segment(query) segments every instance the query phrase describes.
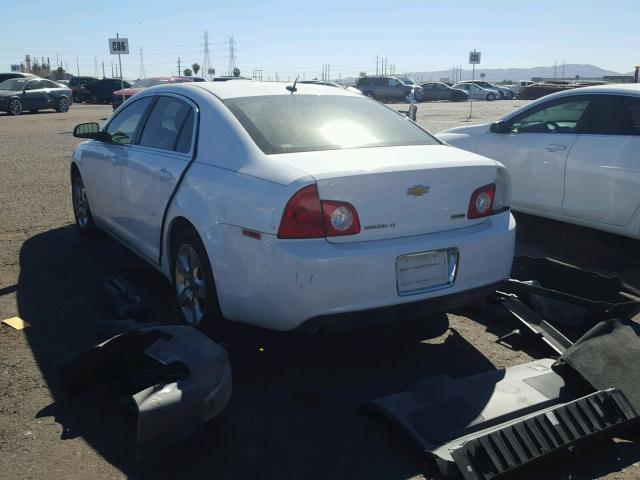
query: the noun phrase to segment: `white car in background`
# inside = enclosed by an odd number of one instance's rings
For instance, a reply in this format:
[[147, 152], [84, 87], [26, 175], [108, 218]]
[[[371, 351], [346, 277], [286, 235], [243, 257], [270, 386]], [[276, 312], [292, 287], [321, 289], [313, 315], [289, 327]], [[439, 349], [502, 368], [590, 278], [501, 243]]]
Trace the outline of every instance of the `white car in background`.
[[505, 168], [497, 162], [447, 146], [402, 115], [359, 94], [328, 86], [240, 81], [175, 84], [147, 88], [117, 109], [101, 130], [97, 123], [77, 125], [74, 136], [91, 139], [77, 146], [70, 166], [75, 220], [82, 233], [105, 230], [159, 270], [175, 284], [176, 294], [185, 321], [198, 326], [224, 318], [277, 330], [339, 328], [411, 317], [415, 318], [470, 301], [489, 292], [510, 275], [516, 224], [509, 210], [509, 179]]
[[474, 83], [456, 83], [452, 88], [466, 91], [471, 99], [492, 101], [497, 99], [500, 97], [500, 93], [496, 90], [484, 88], [479, 86]]
[[640, 237], [640, 84], [627, 84], [580, 88], [546, 96], [514, 111], [495, 123], [456, 128], [439, 133], [439, 138], [454, 146], [498, 160], [508, 168], [512, 179], [512, 209], [524, 212], [636, 238]]

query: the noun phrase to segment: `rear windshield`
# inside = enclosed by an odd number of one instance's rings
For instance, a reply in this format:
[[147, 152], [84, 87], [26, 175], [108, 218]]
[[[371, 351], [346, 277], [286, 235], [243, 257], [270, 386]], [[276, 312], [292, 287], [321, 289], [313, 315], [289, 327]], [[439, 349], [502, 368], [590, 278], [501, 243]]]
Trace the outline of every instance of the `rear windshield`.
[[284, 95], [243, 97], [224, 100], [225, 105], [230, 109], [262, 151], [267, 154], [276, 154], [297, 152], [354, 148], [412, 145], [434, 145], [439, 143], [435, 138], [403, 116], [375, 101], [362, 97], [330, 95], [295, 95]]

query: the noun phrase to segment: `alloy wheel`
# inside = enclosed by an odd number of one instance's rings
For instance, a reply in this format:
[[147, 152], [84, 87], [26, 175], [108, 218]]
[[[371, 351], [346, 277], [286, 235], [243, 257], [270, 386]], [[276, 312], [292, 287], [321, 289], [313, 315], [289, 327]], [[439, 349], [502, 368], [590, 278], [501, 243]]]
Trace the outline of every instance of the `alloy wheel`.
[[73, 189], [73, 200], [74, 212], [76, 220], [81, 229], [86, 229], [89, 222], [89, 209], [88, 202], [82, 180], [79, 176], [74, 180]]
[[69, 109], [69, 101], [66, 97], [62, 97], [58, 102], [58, 111], [64, 113], [66, 113]]
[[10, 112], [14, 115], [19, 115], [21, 114], [23, 109], [22, 103], [19, 99], [13, 98], [15, 99], [12, 99], [9, 106]]
[[206, 289], [204, 276], [201, 261], [195, 249], [190, 244], [183, 244], [178, 249], [175, 262], [175, 284], [179, 305], [185, 319], [190, 325], [199, 326], [202, 322], [204, 316], [206, 297]]

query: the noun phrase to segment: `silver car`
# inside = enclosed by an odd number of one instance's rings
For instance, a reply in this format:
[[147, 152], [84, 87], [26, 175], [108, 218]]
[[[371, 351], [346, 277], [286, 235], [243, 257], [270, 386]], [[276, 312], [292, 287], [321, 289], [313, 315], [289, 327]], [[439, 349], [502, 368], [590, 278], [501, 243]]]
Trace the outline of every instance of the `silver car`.
[[489, 89], [481, 87], [474, 83], [457, 83], [451, 88], [464, 90], [468, 93], [470, 98], [478, 100], [484, 100], [491, 101], [495, 100], [501, 96], [498, 91], [493, 89]]

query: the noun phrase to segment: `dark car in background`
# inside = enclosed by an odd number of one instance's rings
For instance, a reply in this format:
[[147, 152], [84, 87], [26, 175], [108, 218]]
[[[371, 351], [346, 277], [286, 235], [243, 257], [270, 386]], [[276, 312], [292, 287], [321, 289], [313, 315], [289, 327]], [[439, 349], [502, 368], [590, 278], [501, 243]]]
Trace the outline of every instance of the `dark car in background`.
[[415, 89], [416, 93], [416, 100], [421, 100], [421, 87], [415, 83], [407, 84], [398, 77], [388, 76], [375, 76], [373, 77], [363, 77], [359, 78], [356, 84], [356, 88], [369, 97], [380, 100], [395, 101], [406, 101], [407, 96]]
[[11, 72], [7, 73], [0, 73], [0, 82], [2, 82], [9, 79], [16, 78], [37, 78], [37, 76], [29, 73], [15, 72]]
[[80, 87], [96, 81], [99, 79], [94, 77], [88, 76], [73, 76], [69, 81], [69, 86], [72, 90], [73, 96], [74, 101], [79, 101], [78, 97], [78, 93], [80, 89]]
[[467, 101], [469, 97], [468, 93], [463, 90], [453, 88], [444, 83], [438, 82], [429, 82], [421, 84], [422, 92], [421, 100], [425, 101], [446, 100], [457, 102], [458, 101]]
[[177, 83], [198, 82], [205, 81], [205, 79], [201, 77], [185, 76], [173, 76], [169, 77], [153, 77], [141, 79], [135, 82], [131, 87], [123, 89], [119, 89], [113, 92], [112, 105], [114, 110], [120, 106], [125, 101], [137, 93], [152, 86], [161, 85], [172, 83]]
[[102, 79], [80, 86], [77, 96], [78, 102], [95, 103], [111, 103], [113, 98], [113, 93], [124, 88], [131, 88], [131, 83], [114, 78], [109, 79]]
[[20, 115], [25, 111], [36, 112], [42, 109], [54, 109], [59, 112], [67, 112], [73, 101], [72, 94], [70, 89], [53, 81], [36, 77], [29, 77], [25, 78], [12, 78], [0, 83], [0, 110], [7, 112], [12, 115]]

